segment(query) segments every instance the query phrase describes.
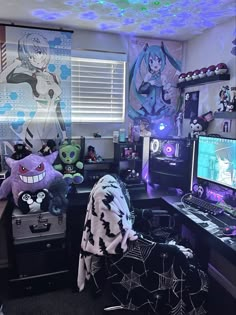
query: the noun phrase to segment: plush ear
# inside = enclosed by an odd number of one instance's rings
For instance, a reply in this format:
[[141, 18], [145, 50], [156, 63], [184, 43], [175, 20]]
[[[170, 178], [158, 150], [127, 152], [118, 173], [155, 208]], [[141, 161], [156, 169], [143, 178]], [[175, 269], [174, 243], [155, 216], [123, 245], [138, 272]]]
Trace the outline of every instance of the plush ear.
[[53, 165], [53, 164], [56, 159], [58, 155], [58, 151], [56, 151], [52, 153], [51, 154], [44, 157], [47, 161], [49, 164]]
[[9, 157], [8, 156], [5, 160], [7, 164], [11, 169], [13, 165], [15, 161], [15, 160]]

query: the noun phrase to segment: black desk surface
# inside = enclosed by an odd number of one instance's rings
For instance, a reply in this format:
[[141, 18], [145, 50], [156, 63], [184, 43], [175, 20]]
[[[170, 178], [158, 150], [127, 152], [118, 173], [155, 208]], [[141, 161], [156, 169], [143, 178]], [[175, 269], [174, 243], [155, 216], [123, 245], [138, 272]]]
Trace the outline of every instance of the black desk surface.
[[[236, 265], [236, 236], [232, 237], [227, 237], [222, 234], [223, 227], [230, 225], [236, 225], [236, 219], [233, 218], [226, 214], [222, 214], [216, 217], [197, 210], [191, 212], [185, 209], [181, 202], [181, 194], [176, 190], [162, 190], [148, 185], [146, 189], [131, 189], [129, 190], [131, 201], [134, 207], [141, 208], [149, 208], [157, 206], [163, 209], [167, 209], [175, 213], [180, 215], [182, 222], [192, 230], [206, 242], [208, 246], [214, 248]], [[74, 206], [79, 205], [86, 208], [88, 201], [91, 187], [80, 187], [77, 193], [69, 195], [70, 205]], [[208, 226], [204, 226], [207, 222]]]
[[163, 196], [161, 199], [164, 208], [165, 205], [181, 216], [181, 220], [200, 237], [206, 242], [209, 247], [213, 248], [226, 258], [230, 260], [236, 266], [236, 236], [232, 237], [225, 236], [222, 231], [225, 226], [232, 225], [236, 225], [236, 218], [231, 217], [227, 214], [222, 214], [215, 216], [207, 214], [195, 209], [190, 210], [186, 209], [180, 201], [181, 198], [177, 196]]

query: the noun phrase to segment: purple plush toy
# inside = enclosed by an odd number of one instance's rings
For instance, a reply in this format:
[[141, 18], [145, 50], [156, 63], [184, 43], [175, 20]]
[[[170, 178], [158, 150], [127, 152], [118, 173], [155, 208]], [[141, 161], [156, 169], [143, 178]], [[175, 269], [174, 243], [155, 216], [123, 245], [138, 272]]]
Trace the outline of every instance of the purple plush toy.
[[62, 174], [54, 169], [52, 165], [54, 162], [58, 154], [57, 151], [47, 156], [42, 156], [35, 154], [31, 154], [20, 160], [15, 160], [11, 158], [6, 158], [6, 162], [11, 170], [11, 175], [4, 180], [0, 188], [0, 199], [6, 199], [11, 192], [12, 192], [15, 204], [18, 206], [18, 200], [20, 192], [34, 192], [45, 189], [48, 189], [52, 183], [56, 180], [62, 179]]

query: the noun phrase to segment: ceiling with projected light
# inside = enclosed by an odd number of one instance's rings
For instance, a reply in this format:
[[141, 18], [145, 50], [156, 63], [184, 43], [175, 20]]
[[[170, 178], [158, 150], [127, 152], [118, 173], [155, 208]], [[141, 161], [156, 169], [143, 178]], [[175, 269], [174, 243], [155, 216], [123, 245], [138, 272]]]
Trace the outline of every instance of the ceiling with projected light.
[[235, 0], [146, 0], [38, 0], [0, 0], [0, 22], [5, 23], [12, 23], [20, 25], [31, 25], [43, 27], [61, 27], [69, 30], [84, 29], [141, 36], [179, 40], [187, 40], [219, 24], [223, 23], [236, 16], [236, 9]]

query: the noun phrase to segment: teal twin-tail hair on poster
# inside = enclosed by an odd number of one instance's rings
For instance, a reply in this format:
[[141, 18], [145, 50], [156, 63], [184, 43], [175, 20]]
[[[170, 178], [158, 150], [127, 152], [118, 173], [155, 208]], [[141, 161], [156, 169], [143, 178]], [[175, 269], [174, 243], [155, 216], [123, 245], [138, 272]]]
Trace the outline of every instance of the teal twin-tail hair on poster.
[[32, 152], [38, 152], [49, 139], [53, 140], [58, 144], [71, 136], [71, 39], [72, 33], [68, 32], [38, 29], [6, 26], [0, 26], [0, 54], [1, 58], [0, 73], [0, 136], [1, 140], [23, 141]]
[[[173, 68], [180, 73], [181, 71], [181, 61], [177, 60], [169, 51], [166, 46], [162, 41], [161, 45], [150, 45], [146, 43], [134, 62], [130, 70], [129, 77], [129, 92], [132, 96], [132, 100], [129, 104], [128, 111], [129, 118], [136, 121], [139, 120], [148, 119], [150, 123], [164, 120], [169, 121], [173, 126], [176, 115], [180, 109], [179, 101], [176, 97], [174, 105], [171, 97], [172, 89], [176, 89], [176, 82], [171, 82], [167, 76], [163, 79], [163, 73], [166, 67], [167, 60]], [[132, 105], [136, 102], [136, 106]]]

